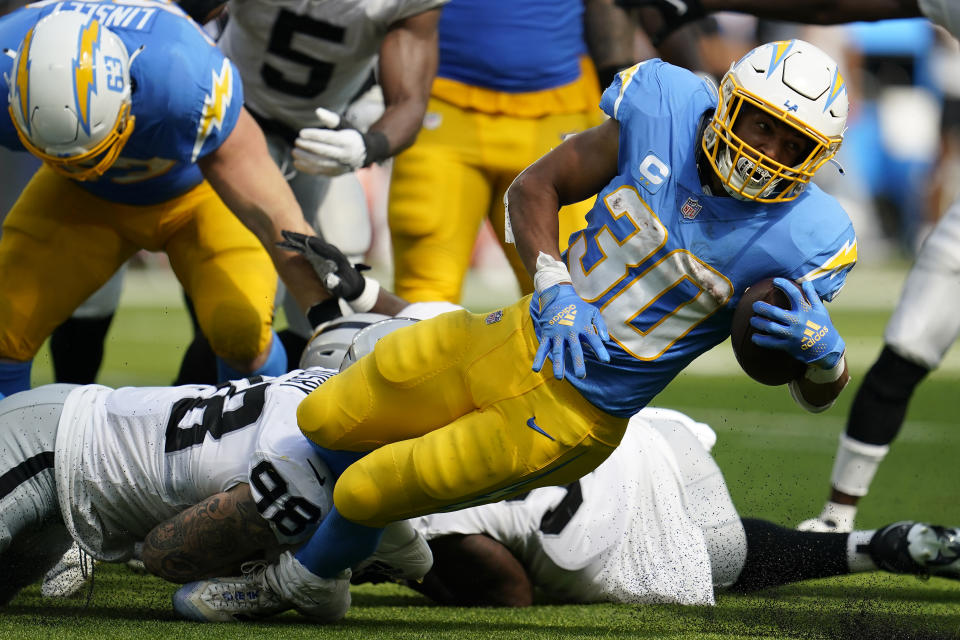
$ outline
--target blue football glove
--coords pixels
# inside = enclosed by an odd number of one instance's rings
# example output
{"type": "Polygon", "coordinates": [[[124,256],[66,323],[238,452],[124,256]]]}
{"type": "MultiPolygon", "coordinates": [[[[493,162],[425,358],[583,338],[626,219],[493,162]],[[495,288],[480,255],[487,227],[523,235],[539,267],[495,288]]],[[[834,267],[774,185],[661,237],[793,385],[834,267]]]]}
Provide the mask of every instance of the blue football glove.
{"type": "Polygon", "coordinates": [[[603,341],[609,339],[605,323],[598,309],[581,298],[571,284],[556,284],[539,294],[540,317],[538,322],[541,330],[539,347],[533,362],[533,370],[539,372],[549,354],[553,364],[554,376],[558,379],[563,379],[565,367],[565,348],[569,349],[574,367],[574,374],[579,378],[584,378],[586,374],[581,340],[585,339],[598,358],[604,362],[609,362],[610,358],[603,341]]]}
{"type": "Polygon", "coordinates": [[[808,280],[802,283],[803,297],[791,282],[782,278],[775,278],[773,284],[786,294],[791,303],[791,309],[787,310],[761,301],[753,302],[754,315],[750,321],[751,326],[759,332],[752,335],[752,342],[761,347],[786,351],[793,357],[807,364],[826,369],[834,367],[839,361],[845,350],[844,341],[834,327],[830,317],[812,283],[808,280]]]}

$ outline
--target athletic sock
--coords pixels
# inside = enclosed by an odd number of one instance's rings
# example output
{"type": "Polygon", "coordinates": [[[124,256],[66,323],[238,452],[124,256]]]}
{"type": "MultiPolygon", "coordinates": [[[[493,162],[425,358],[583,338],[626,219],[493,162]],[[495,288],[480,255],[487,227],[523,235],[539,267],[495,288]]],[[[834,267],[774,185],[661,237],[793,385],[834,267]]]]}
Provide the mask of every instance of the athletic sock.
{"type": "Polygon", "coordinates": [[[850,534],[802,532],[782,527],[766,521],[754,519],[742,519],[747,539],[747,557],[742,571],[730,591],[745,592],[811,579],[827,577],[849,573],[847,554],[847,541],[850,534]]]}
{"type": "Polygon", "coordinates": [[[324,578],[334,578],[343,570],[354,566],[375,552],[382,536],[383,529],[361,525],[348,520],[339,514],[335,506],[324,519],[308,542],[295,553],[295,558],[312,573],[324,578]]]}
{"type": "Polygon", "coordinates": [[[30,376],[32,364],[32,360],[25,362],[0,362],[0,394],[6,396],[30,389],[30,376]]]}
{"type": "Polygon", "coordinates": [[[878,570],[878,568],[869,554],[868,546],[877,530],[871,530],[867,531],[854,531],[850,533],[847,543],[847,561],[850,572],[853,573],[878,570]]]}
{"type": "Polygon", "coordinates": [[[246,373],[241,372],[228,365],[222,358],[217,357],[218,382],[257,376],[279,376],[287,372],[287,356],[282,343],[275,332],[271,332],[272,338],[269,356],[264,364],[254,371],[246,373]]]}

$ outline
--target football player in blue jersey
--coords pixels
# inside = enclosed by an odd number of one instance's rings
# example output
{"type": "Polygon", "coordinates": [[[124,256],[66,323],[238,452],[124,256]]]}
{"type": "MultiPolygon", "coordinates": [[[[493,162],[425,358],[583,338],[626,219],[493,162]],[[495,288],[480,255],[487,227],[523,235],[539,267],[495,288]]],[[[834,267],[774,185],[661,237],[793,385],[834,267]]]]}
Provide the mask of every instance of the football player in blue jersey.
{"type": "Polygon", "coordinates": [[[196,303],[199,323],[217,355],[221,380],[286,370],[286,356],[271,327],[278,271],[304,309],[329,296],[304,257],[276,247],[281,227],[311,233],[287,184],[269,155],[260,129],[243,107],[242,83],[234,67],[192,20],[170,2],[38,2],[0,19],[0,43],[8,54],[0,57],[0,92],[6,99],[7,115],[0,119],[0,144],[13,149],[25,149],[44,161],[4,221],[0,252],[0,393],[8,394],[29,388],[31,361],[46,336],[138,250],[165,251],[177,276],[196,303]]]}
{"type": "MultiPolygon", "coordinates": [[[[334,492],[335,509],[296,556],[301,569],[328,580],[374,547],[384,524],[418,515],[495,501],[540,486],[568,484],[599,465],[619,443],[628,420],[692,360],[728,337],[733,310],[748,285],[774,275],[785,292],[801,282],[804,297],[793,293],[791,310],[756,302],[752,324],[760,330],[756,342],[787,352],[807,364],[803,375],[789,384],[793,397],[811,412],[829,408],[847,381],[844,345],[821,301],[835,296],[856,260],[856,240],[851,223],[837,202],[809,181],[834,155],[841,142],[848,108],[845,84],[835,61],[812,45],[795,40],[763,44],[732,65],[718,89],[686,70],[653,59],[620,72],[600,101],[610,120],[569,139],[525,170],[507,192],[507,210],[519,251],[534,278],[536,292],[511,306],[481,315],[458,310],[401,329],[379,341],[373,351],[299,404],[298,423],[339,476],[334,492]],[[558,251],[558,209],[598,193],[586,227],[572,235],[567,252],[558,251]],[[553,369],[541,370],[549,356],[553,369]]],[[[313,239],[305,239],[300,248],[315,260],[313,239]]]]}
{"type": "MultiPolygon", "coordinates": [[[[831,477],[830,495],[820,514],[798,524],[800,530],[827,532],[847,532],[853,529],[858,502],[865,496],[880,465],[903,426],[909,403],[916,388],[929,373],[937,368],[960,333],[960,315],[943,311],[944,301],[955,300],[960,294],[960,263],[957,258],[960,241],[960,200],[954,200],[922,245],[905,283],[899,301],[884,333],[884,348],[865,376],[854,398],[844,433],[840,436],[831,477]]],[[[687,3],[693,15],[709,11],[733,10],[753,14],[763,18],[787,20],[803,23],[834,24],[852,21],[871,21],[900,18],[926,17],[956,37],[960,36],[960,3],[943,0],[863,0],[819,1],[797,5],[769,3],[758,0],[700,0],[687,3]]],[[[671,27],[682,22],[674,3],[639,0],[638,4],[655,4],[671,27]]],[[[631,4],[633,0],[620,0],[621,4],[631,4]]]]}

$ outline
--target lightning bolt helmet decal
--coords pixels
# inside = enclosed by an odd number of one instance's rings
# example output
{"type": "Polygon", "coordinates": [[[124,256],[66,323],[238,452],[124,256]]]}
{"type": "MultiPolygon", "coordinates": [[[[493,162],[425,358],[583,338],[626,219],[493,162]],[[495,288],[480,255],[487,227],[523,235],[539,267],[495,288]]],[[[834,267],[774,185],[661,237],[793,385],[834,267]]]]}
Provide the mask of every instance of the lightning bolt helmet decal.
{"type": "Polygon", "coordinates": [[[26,35],[14,58],[8,109],[19,139],[25,148],[59,173],[75,180],[96,179],[112,166],[133,131],[135,119],[131,113],[130,55],[120,37],[84,11],[61,10],[42,17],[26,35]]]}

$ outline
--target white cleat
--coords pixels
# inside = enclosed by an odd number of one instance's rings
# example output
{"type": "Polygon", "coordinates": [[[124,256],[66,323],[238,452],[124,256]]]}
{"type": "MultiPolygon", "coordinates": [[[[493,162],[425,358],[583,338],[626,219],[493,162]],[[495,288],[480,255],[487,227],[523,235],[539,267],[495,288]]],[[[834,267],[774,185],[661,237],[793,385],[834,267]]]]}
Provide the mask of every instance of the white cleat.
{"type": "Polygon", "coordinates": [[[176,591],[173,596],[173,607],[178,614],[189,620],[204,622],[233,622],[254,620],[271,616],[291,608],[291,604],[285,602],[263,583],[264,563],[254,563],[240,577],[218,578],[188,583],[176,591]]]}
{"type": "Polygon", "coordinates": [[[433,557],[430,548],[422,534],[414,529],[408,521],[397,521],[386,526],[378,548],[372,555],[357,565],[353,570],[354,582],[380,582],[390,580],[421,580],[432,567],[433,557]]]}
{"type": "Polygon", "coordinates": [[[66,597],[73,596],[84,588],[92,579],[94,562],[93,558],[81,550],[75,542],[64,554],[55,566],[47,572],[43,579],[41,586],[41,596],[46,597],[66,597]]]}

